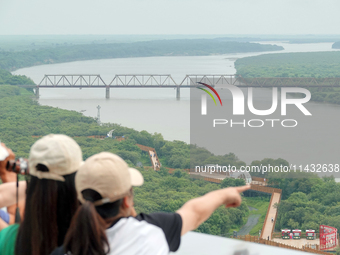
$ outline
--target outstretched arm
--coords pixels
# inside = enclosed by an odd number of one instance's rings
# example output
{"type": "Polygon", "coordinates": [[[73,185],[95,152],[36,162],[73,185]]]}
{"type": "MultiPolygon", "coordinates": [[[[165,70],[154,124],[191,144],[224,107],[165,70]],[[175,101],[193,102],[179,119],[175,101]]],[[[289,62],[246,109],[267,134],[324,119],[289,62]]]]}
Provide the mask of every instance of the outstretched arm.
{"type": "Polygon", "coordinates": [[[182,228],[181,235],[183,235],[189,231],[196,229],[201,224],[208,219],[215,210],[222,205],[224,205],[227,207],[236,207],[240,206],[242,200],[240,194],[241,193],[249,189],[250,185],[238,187],[231,187],[218,190],[210,192],[203,196],[190,200],[181,207],[177,212],[182,218],[182,228]]]}

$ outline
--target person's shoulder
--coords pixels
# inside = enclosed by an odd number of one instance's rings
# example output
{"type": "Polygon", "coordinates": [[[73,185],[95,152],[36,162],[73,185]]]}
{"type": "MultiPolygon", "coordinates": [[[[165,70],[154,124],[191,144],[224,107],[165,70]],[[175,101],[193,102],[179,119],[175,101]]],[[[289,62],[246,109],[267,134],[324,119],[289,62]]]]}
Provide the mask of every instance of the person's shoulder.
{"type": "Polygon", "coordinates": [[[176,251],[178,248],[180,244],[181,233],[182,227],[182,220],[181,216],[177,213],[173,213],[159,212],[160,213],[156,213],[146,214],[142,213],[136,216],[135,218],[140,221],[145,221],[150,224],[162,229],[163,232],[166,238],[169,248],[170,251],[176,251]]]}
{"type": "Polygon", "coordinates": [[[172,227],[170,226],[178,226],[180,229],[182,226],[182,220],[181,216],[177,213],[157,212],[158,213],[153,213],[149,214],[141,213],[134,218],[140,221],[145,221],[150,224],[155,225],[163,229],[167,229],[172,227]]]}

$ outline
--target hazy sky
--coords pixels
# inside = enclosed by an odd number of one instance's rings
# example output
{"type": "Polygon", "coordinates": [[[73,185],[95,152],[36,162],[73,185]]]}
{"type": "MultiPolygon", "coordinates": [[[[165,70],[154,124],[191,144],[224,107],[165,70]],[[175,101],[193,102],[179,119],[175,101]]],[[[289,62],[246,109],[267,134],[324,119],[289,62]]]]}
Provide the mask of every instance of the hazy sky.
{"type": "Polygon", "coordinates": [[[57,0],[0,0],[0,35],[19,34],[340,34],[340,0],[334,0],[57,0]]]}

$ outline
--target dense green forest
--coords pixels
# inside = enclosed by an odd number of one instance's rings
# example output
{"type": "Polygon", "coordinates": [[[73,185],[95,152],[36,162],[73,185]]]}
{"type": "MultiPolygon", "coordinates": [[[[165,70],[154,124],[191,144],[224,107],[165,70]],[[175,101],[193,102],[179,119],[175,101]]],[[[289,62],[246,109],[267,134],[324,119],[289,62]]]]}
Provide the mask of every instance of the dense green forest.
{"type": "Polygon", "coordinates": [[[36,65],[95,59],[121,58],[134,57],[165,56],[176,56],[180,55],[195,56],[232,53],[251,52],[273,51],[283,50],[282,46],[270,45],[262,45],[257,43],[239,42],[227,42],[211,39],[192,39],[190,40],[163,40],[143,42],[123,43],[98,44],[76,45],[64,45],[56,47],[22,51],[18,52],[8,52],[0,51],[0,68],[11,71],[19,68],[32,66],[36,65]]]}
{"type": "MultiPolygon", "coordinates": [[[[340,229],[340,183],[336,183],[333,177],[327,177],[321,178],[315,174],[311,173],[295,173],[291,174],[281,173],[268,173],[265,175],[258,174],[258,176],[264,177],[268,179],[268,185],[277,188],[282,189],[282,198],[280,203],[278,206],[278,215],[275,227],[277,232],[284,228],[293,229],[300,229],[304,231],[307,229],[313,229],[319,232],[319,225],[322,224],[328,225],[340,229]]],[[[271,159],[264,159],[260,161],[253,161],[251,165],[266,165],[270,164],[274,166],[282,164],[283,165],[289,165],[287,161],[280,159],[275,160],[271,159]]]]}
{"type": "MultiPolygon", "coordinates": [[[[168,174],[168,170],[164,169],[159,173],[152,171],[141,170],[142,173],[145,179],[143,186],[134,188],[135,190],[135,200],[136,210],[146,212],[148,213],[157,211],[174,212],[190,199],[204,194],[210,191],[218,189],[222,187],[226,187],[245,184],[243,180],[238,183],[222,183],[221,185],[215,184],[202,180],[195,180],[190,178],[188,174],[179,170],[172,175],[168,174]]],[[[237,208],[233,208],[225,209],[224,207],[220,207],[210,218],[197,229],[198,232],[207,233],[222,236],[230,236],[231,229],[238,229],[246,223],[247,218],[249,211],[245,202],[243,202],[241,206],[237,208]]]]}
{"type": "Polygon", "coordinates": [[[270,185],[274,187],[282,189],[283,199],[278,206],[278,216],[276,224],[276,230],[279,231],[284,228],[295,229],[302,229],[303,231],[307,229],[315,229],[318,233],[320,224],[330,225],[340,230],[340,183],[336,183],[333,177],[327,178],[319,178],[312,174],[305,174],[305,178],[288,178],[283,174],[279,179],[277,175],[269,179],[270,185]]]}
{"type": "MultiPolygon", "coordinates": [[[[269,54],[258,56],[239,59],[235,62],[235,67],[237,70],[237,74],[245,78],[262,77],[313,77],[317,78],[336,77],[340,77],[340,52],[314,52],[312,53],[297,53],[275,54],[269,54]]],[[[312,101],[340,104],[340,88],[328,88],[310,88],[312,96],[312,101]]]]}
{"type": "MultiPolygon", "coordinates": [[[[28,157],[30,147],[40,136],[52,133],[62,133],[73,137],[82,148],[84,159],[102,151],[108,151],[120,155],[129,165],[134,167],[141,162],[144,166],[151,165],[147,153],[142,151],[135,145],[138,143],[156,148],[159,157],[163,165],[160,172],[140,168],[145,178],[145,183],[142,187],[136,188],[135,195],[136,210],[140,212],[166,211],[168,212],[177,210],[189,199],[220,188],[244,184],[244,180],[225,180],[221,185],[211,183],[198,179],[189,178],[188,174],[179,170],[172,175],[168,174],[168,170],[164,166],[176,168],[185,168],[189,166],[189,157],[190,145],[177,141],[172,142],[164,140],[161,134],[150,134],[145,131],[141,132],[115,124],[109,124],[98,125],[95,119],[84,116],[80,113],[46,106],[41,106],[32,98],[33,94],[25,89],[9,85],[0,85],[0,109],[1,123],[0,127],[1,141],[14,151],[17,157],[28,157]],[[111,129],[115,129],[113,135],[118,136],[124,135],[127,139],[120,142],[115,139],[96,139],[87,136],[104,135],[111,129]]],[[[200,232],[228,237],[230,229],[239,229],[246,221],[249,211],[244,202],[241,207],[229,209],[219,208],[206,223],[202,224],[198,230],[200,232]]],[[[207,151],[201,161],[209,160],[225,160],[232,163],[238,163],[236,156],[232,154],[221,157],[217,157],[207,151]]],[[[194,150],[205,150],[194,147],[194,150]]]]}
{"type": "Polygon", "coordinates": [[[336,42],[332,45],[333,50],[334,49],[340,49],[340,41],[336,42]]]}

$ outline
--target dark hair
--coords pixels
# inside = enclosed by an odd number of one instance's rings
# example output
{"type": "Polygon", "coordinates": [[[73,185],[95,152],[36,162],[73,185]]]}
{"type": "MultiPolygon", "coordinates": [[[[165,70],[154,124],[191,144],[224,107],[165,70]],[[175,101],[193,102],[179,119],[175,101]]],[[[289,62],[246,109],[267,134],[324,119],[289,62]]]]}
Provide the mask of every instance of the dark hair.
{"type": "Polygon", "coordinates": [[[105,227],[106,223],[97,212],[92,202],[86,201],[77,211],[72,220],[71,225],[67,234],[65,238],[64,247],[65,251],[71,251],[73,255],[81,255],[85,254],[98,255],[104,255],[109,253],[109,245],[105,231],[105,227]]]}
{"type": "Polygon", "coordinates": [[[78,206],[77,194],[75,188],[75,173],[64,176],[65,182],[46,179],[40,179],[32,175],[27,190],[25,211],[24,215],[24,219],[19,228],[15,250],[16,255],[22,254],[29,255],[43,255],[50,254],[54,249],[62,244],[72,218],[78,206]]]}
{"type": "Polygon", "coordinates": [[[124,199],[120,199],[111,203],[105,204],[95,207],[92,202],[102,199],[102,196],[97,192],[91,189],[87,189],[81,192],[86,202],[79,207],[73,218],[69,229],[65,238],[64,246],[65,252],[71,251],[72,255],[81,255],[85,254],[98,255],[104,255],[110,253],[110,248],[105,231],[107,223],[112,223],[112,218],[118,215],[120,206],[123,200],[124,199]]]}
{"type": "MultiPolygon", "coordinates": [[[[123,199],[118,200],[110,203],[106,203],[102,205],[98,206],[94,207],[98,213],[103,219],[107,219],[115,216],[119,213],[119,209],[123,199]]],[[[81,192],[83,196],[84,199],[91,202],[94,202],[103,198],[98,192],[92,189],[86,189],[81,192]]]]}

